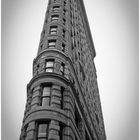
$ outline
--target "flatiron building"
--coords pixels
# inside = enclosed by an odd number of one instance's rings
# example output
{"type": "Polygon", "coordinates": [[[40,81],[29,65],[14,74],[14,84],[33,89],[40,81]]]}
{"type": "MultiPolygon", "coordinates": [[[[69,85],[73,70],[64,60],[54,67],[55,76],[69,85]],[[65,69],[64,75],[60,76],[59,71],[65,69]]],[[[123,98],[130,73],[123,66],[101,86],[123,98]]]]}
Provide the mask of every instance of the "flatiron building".
{"type": "Polygon", "coordinates": [[[39,46],[37,55],[33,62],[33,77],[27,86],[27,98],[24,116],[21,131],[20,140],[106,140],[105,130],[104,125],[97,81],[96,70],[94,60],[96,54],[84,6],[83,0],[49,0],[44,22],[43,29],[41,34],[39,46]]]}

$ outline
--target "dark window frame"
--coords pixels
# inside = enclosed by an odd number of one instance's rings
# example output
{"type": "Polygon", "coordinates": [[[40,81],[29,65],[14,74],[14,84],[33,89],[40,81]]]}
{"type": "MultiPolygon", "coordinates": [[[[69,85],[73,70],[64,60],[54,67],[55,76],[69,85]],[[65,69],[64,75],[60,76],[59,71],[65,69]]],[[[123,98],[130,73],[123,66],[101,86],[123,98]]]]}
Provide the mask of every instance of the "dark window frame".
{"type": "Polygon", "coordinates": [[[53,25],[55,26],[50,26],[50,34],[52,35],[56,35],[57,34],[57,30],[58,26],[53,25]]]}
{"type": "Polygon", "coordinates": [[[63,39],[65,39],[66,34],[66,30],[64,29],[63,28],[62,33],[63,39]]]}
{"type": "Polygon", "coordinates": [[[58,21],[59,19],[59,15],[56,14],[51,16],[51,21],[58,21]]]}
{"type": "Polygon", "coordinates": [[[66,16],[66,9],[63,9],[63,15],[66,16]]]}
{"type": "Polygon", "coordinates": [[[46,59],[45,66],[45,72],[53,72],[54,70],[54,61],[56,60],[52,59],[46,59]],[[51,62],[52,62],[52,66],[47,66],[47,63],[51,62]],[[48,71],[51,70],[53,71],[48,71]]]}
{"type": "MultiPolygon", "coordinates": [[[[41,89],[40,102],[40,106],[45,107],[46,106],[50,106],[51,105],[51,101],[52,89],[52,83],[45,83],[41,84],[41,89]],[[43,104],[43,99],[49,99],[48,100],[49,101],[45,103],[44,101],[45,104],[43,104]],[[49,93],[44,93],[46,92],[45,89],[48,88],[47,91],[49,93]],[[49,90],[48,91],[48,89],[49,89],[49,90]],[[48,105],[45,105],[46,104],[48,105]]],[[[46,101],[47,101],[47,100],[46,100],[46,101]]]]}
{"type": "Polygon", "coordinates": [[[54,7],[53,5],[53,12],[58,12],[60,10],[60,6],[55,5],[54,7]]]}
{"type": "Polygon", "coordinates": [[[62,43],[62,52],[65,52],[65,47],[66,47],[65,43],[62,43]]]}
{"type": "Polygon", "coordinates": [[[61,64],[60,71],[63,76],[64,76],[65,72],[65,64],[62,62],[61,64]]]}
{"type": "Polygon", "coordinates": [[[67,3],[66,0],[64,0],[63,4],[64,2],[64,6],[66,6],[67,3]]]}
{"type": "Polygon", "coordinates": [[[56,44],[56,39],[50,39],[52,40],[48,40],[48,48],[55,48],[56,44]],[[53,43],[54,43],[54,44],[53,45],[53,43]]]}
{"type": "Polygon", "coordinates": [[[46,139],[48,139],[49,134],[48,136],[49,132],[49,121],[48,120],[44,121],[46,120],[41,120],[40,122],[40,120],[36,122],[36,137],[35,135],[36,139],[37,140],[39,140],[43,138],[46,139]],[[46,131],[46,136],[42,137],[38,135],[41,134],[39,132],[39,126],[42,125],[44,125],[42,124],[46,125],[46,129],[45,133],[46,131]]]}
{"type": "Polygon", "coordinates": [[[64,89],[65,88],[61,87],[61,104],[60,108],[63,109],[64,107],[64,89]]]}
{"type": "Polygon", "coordinates": [[[66,19],[64,18],[61,20],[63,21],[63,25],[66,25],[66,19]]]}

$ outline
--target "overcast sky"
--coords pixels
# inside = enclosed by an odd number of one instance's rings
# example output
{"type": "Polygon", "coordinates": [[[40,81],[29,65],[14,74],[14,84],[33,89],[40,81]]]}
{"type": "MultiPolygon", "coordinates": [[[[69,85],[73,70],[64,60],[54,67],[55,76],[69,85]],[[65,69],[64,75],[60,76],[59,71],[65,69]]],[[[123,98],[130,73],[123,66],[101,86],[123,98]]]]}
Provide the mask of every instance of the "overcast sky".
{"type": "MultiPolygon", "coordinates": [[[[96,70],[97,68],[98,83],[101,101],[104,120],[107,138],[107,140],[138,140],[138,0],[84,0],[95,47],[97,54],[95,60],[96,70]]],[[[26,86],[32,78],[32,63],[37,54],[38,47],[46,10],[48,2],[48,0],[2,0],[2,140],[18,140],[19,138],[24,113],[26,100],[26,86]]]]}

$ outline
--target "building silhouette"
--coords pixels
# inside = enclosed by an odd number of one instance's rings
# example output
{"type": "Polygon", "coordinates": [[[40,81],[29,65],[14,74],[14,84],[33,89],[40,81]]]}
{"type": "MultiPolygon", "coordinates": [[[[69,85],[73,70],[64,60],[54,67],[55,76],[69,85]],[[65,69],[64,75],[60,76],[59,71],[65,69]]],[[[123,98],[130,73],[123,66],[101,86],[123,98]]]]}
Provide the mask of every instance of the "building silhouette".
{"type": "Polygon", "coordinates": [[[27,101],[24,115],[22,128],[21,131],[20,140],[106,140],[104,125],[99,94],[97,82],[96,69],[94,63],[95,51],[85,10],[83,0],[49,0],[48,7],[46,12],[45,19],[40,41],[38,52],[36,57],[33,62],[33,77],[27,86],[27,101]]]}

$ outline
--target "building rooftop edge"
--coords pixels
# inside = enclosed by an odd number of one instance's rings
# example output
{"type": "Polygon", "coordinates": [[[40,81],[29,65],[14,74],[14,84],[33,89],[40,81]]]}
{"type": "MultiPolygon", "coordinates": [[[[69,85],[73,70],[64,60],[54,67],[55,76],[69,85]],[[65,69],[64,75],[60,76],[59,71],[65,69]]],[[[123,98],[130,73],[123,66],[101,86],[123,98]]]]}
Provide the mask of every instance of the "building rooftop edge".
{"type": "Polygon", "coordinates": [[[89,23],[86,12],[84,4],[84,1],[82,0],[78,0],[81,6],[82,11],[81,9],[82,15],[83,19],[84,18],[83,22],[86,23],[84,25],[87,30],[86,33],[87,33],[90,44],[90,46],[93,51],[93,55],[95,58],[96,54],[95,47],[94,45],[92,36],[90,28],[89,23]]]}

